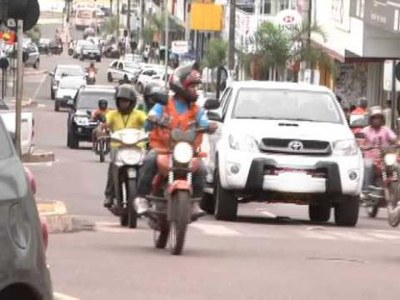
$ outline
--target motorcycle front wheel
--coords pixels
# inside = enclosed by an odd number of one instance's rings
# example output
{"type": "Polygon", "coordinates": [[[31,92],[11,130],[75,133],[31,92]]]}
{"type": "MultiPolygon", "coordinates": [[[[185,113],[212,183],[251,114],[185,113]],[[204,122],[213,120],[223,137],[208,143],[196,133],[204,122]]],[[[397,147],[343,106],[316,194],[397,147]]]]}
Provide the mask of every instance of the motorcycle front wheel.
{"type": "Polygon", "coordinates": [[[400,223],[400,207],[398,207],[399,202],[400,192],[399,182],[395,181],[391,181],[385,189],[385,196],[387,203],[388,217],[388,221],[389,225],[393,227],[397,227],[400,223]]]}
{"type": "Polygon", "coordinates": [[[191,210],[190,195],[189,191],[177,191],[172,197],[170,205],[171,205],[171,210],[173,217],[170,223],[170,250],[172,255],[178,255],[182,254],[185,242],[187,230],[188,225],[190,221],[190,214],[191,210]]]}
{"type": "Polygon", "coordinates": [[[101,141],[98,141],[98,148],[100,160],[100,162],[104,162],[105,160],[105,144],[103,140],[99,140],[101,141]]]}
{"type": "Polygon", "coordinates": [[[163,249],[166,247],[168,240],[170,232],[170,225],[165,215],[160,215],[162,216],[158,216],[157,224],[157,228],[154,231],[153,238],[154,236],[154,246],[159,249],[163,249]]]}
{"type": "Polygon", "coordinates": [[[371,218],[375,218],[377,216],[379,209],[379,204],[377,204],[375,205],[367,206],[365,207],[367,215],[371,218]]]}
{"type": "Polygon", "coordinates": [[[134,199],[136,196],[137,191],[136,180],[135,178],[131,178],[125,180],[122,185],[122,206],[121,210],[122,210],[120,217],[120,222],[121,226],[126,226],[130,228],[137,228],[137,214],[136,210],[134,206],[134,199]]]}

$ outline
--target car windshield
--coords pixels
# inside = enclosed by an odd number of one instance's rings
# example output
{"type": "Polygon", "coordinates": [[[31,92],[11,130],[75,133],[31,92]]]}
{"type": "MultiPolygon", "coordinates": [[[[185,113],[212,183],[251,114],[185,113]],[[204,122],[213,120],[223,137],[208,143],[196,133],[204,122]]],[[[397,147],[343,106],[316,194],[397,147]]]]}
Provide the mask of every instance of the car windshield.
{"type": "Polygon", "coordinates": [[[96,109],[98,106],[98,100],[103,98],[108,100],[108,108],[113,109],[117,108],[116,107],[115,96],[115,92],[113,91],[84,91],[79,94],[76,108],[79,110],[89,110],[96,109]]]}
{"type": "Polygon", "coordinates": [[[10,157],[13,155],[13,147],[8,138],[9,138],[9,134],[5,127],[4,127],[2,122],[0,120],[0,146],[1,144],[0,151],[0,160],[3,159],[10,157]]]}
{"type": "Polygon", "coordinates": [[[82,68],[78,67],[59,67],[61,68],[57,68],[55,75],[58,76],[62,76],[60,75],[64,74],[68,76],[84,76],[84,72],[82,68]]]}
{"type": "Polygon", "coordinates": [[[68,76],[67,78],[65,78],[69,80],[61,80],[60,83],[59,88],[64,89],[78,89],[83,85],[85,85],[85,82],[81,79],[83,78],[75,79],[70,79],[68,76]]]}
{"type": "Polygon", "coordinates": [[[239,90],[234,108],[232,117],[239,119],[270,119],[319,122],[338,123],[342,123],[343,121],[338,108],[335,104],[335,99],[329,94],[325,92],[290,90],[243,88],[239,90]]]}
{"type": "Polygon", "coordinates": [[[126,68],[134,69],[138,69],[140,67],[137,63],[133,62],[124,62],[126,68]]]}
{"type": "Polygon", "coordinates": [[[87,44],[89,45],[84,45],[82,48],[85,50],[97,50],[99,49],[97,45],[93,44],[87,44]]]}

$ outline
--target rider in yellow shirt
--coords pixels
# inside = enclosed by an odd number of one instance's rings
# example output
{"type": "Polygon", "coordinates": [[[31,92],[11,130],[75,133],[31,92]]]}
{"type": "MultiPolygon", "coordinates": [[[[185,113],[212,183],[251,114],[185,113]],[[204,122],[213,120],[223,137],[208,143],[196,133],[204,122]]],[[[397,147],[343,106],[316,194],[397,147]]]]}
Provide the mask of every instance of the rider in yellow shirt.
{"type": "MultiPolygon", "coordinates": [[[[116,97],[117,110],[108,112],[106,115],[106,121],[105,126],[112,132],[122,130],[128,128],[139,129],[143,129],[147,118],[146,114],[144,112],[135,109],[137,101],[135,92],[131,86],[127,84],[123,84],[117,88],[116,97]]],[[[106,198],[104,204],[105,207],[111,207],[115,197],[115,193],[112,178],[112,167],[110,163],[109,167],[107,183],[105,193],[106,198]]],[[[113,150],[119,146],[119,144],[114,142],[111,145],[111,151],[110,155],[113,155],[113,150]]]]}

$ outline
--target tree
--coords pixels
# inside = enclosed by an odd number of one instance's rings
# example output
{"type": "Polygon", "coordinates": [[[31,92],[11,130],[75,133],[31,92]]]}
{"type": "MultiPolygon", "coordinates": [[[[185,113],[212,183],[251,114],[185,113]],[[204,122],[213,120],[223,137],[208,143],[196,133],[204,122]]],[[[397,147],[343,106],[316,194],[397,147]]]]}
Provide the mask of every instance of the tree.
{"type": "Polygon", "coordinates": [[[222,39],[218,38],[216,39],[212,39],[209,43],[206,54],[203,60],[203,65],[207,67],[212,69],[225,64],[227,56],[227,52],[228,46],[227,42],[222,39]]]}
{"type": "Polygon", "coordinates": [[[246,69],[252,73],[258,75],[260,79],[268,78],[272,80],[280,79],[286,79],[288,64],[301,61],[305,61],[309,63],[311,68],[315,68],[319,62],[327,65],[330,71],[335,72],[335,65],[333,60],[323,49],[319,48],[308,42],[307,37],[308,29],[313,34],[317,35],[326,40],[326,34],[318,24],[314,24],[309,28],[308,23],[304,23],[290,31],[272,22],[263,22],[255,33],[255,49],[254,53],[241,56],[246,63],[246,69]]]}
{"type": "Polygon", "coordinates": [[[32,39],[32,41],[36,43],[39,42],[39,41],[41,37],[41,30],[39,26],[40,25],[35,25],[32,29],[26,32],[26,35],[27,37],[32,39]]]}
{"type": "Polygon", "coordinates": [[[116,16],[110,16],[110,17],[106,19],[106,20],[102,26],[102,31],[106,33],[107,34],[114,34],[119,30],[120,26],[120,24],[118,24],[118,17],[116,16]]]}

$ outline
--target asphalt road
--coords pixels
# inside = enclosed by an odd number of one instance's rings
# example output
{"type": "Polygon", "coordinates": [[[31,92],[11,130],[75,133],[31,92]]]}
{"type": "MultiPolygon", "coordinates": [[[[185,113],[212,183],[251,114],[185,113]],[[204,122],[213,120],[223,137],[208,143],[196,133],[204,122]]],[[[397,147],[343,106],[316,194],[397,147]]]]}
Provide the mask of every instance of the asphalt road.
{"type": "MultiPolygon", "coordinates": [[[[368,219],[362,208],[358,228],[339,228],[332,225],[321,226],[309,223],[307,207],[284,205],[249,204],[241,206],[238,222],[217,222],[211,216],[191,225],[184,255],[179,257],[173,257],[165,250],[153,249],[152,234],[145,221],[141,219],[138,230],[121,229],[118,225],[118,220],[102,207],[107,164],[98,163],[98,159],[89,149],[69,150],[66,146],[66,112],[54,112],[54,102],[49,99],[50,83],[47,75],[25,77],[25,94],[33,96],[39,105],[33,109],[36,122],[36,142],[38,149],[55,151],[56,163],[31,165],[38,182],[38,197],[44,200],[64,200],[70,213],[82,219],[88,219],[96,223],[95,230],[68,234],[51,234],[48,255],[55,290],[81,299],[96,300],[123,299],[206,299],[210,300],[237,299],[398,299],[400,256],[400,230],[390,229],[386,222],[383,210],[377,219],[368,219]]],[[[64,56],[42,57],[42,68],[52,70],[57,63],[82,63],[64,56]]],[[[103,60],[97,80],[101,84],[106,84],[105,70],[109,61],[103,60]]]]}

